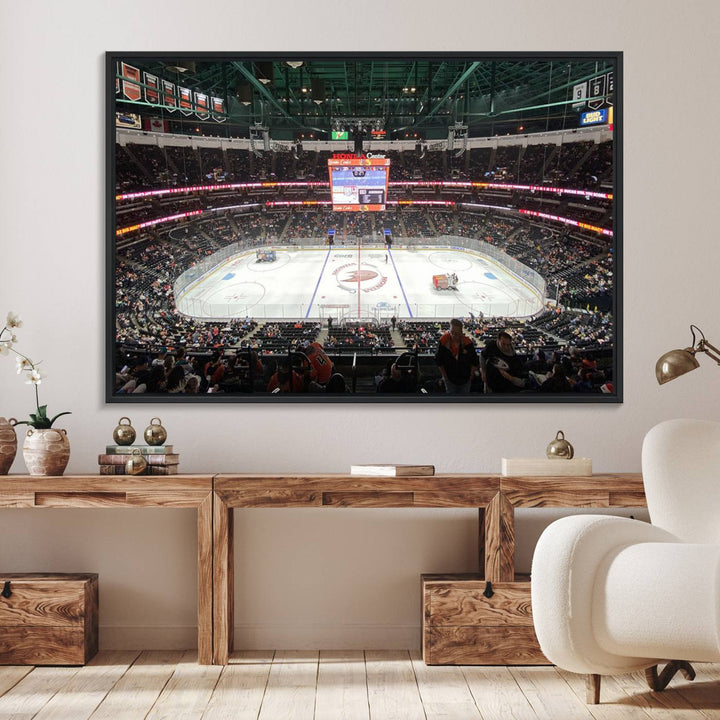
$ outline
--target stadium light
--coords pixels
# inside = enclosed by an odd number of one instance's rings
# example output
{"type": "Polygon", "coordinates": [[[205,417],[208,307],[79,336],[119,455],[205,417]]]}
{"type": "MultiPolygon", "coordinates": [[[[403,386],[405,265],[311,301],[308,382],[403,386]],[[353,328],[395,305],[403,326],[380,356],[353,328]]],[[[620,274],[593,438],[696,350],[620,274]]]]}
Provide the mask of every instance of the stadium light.
{"type": "Polygon", "coordinates": [[[697,326],[691,325],[692,344],[689,348],[672,350],[662,355],[657,361],[655,371],[658,383],[663,384],[699,367],[699,363],[695,356],[699,352],[704,352],[720,366],[720,351],[705,339],[703,332],[697,326]],[[702,338],[697,341],[695,330],[702,338]]]}
{"type": "Polygon", "coordinates": [[[196,72],[196,63],[191,60],[180,60],[172,64],[168,64],[166,68],[177,73],[183,73],[183,74],[187,72],[194,73],[196,72]]]}

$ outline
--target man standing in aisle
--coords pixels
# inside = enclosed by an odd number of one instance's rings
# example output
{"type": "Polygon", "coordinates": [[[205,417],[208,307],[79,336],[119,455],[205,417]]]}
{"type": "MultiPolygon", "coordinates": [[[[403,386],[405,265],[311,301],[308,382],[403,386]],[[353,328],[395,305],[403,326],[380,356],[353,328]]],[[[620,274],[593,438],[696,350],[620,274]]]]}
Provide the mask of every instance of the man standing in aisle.
{"type": "Polygon", "coordinates": [[[472,380],[479,366],[479,359],[473,341],[463,333],[463,324],[461,320],[454,318],[450,321],[450,329],[441,336],[435,358],[435,362],[441,373],[447,395],[469,394],[472,380]]]}

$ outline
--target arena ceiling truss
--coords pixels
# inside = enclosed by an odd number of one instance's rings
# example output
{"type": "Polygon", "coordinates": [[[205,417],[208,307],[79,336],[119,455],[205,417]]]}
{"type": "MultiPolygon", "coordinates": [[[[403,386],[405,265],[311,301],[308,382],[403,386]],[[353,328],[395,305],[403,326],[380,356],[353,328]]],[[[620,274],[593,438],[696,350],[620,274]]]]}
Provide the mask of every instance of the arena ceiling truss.
{"type": "Polygon", "coordinates": [[[287,138],[306,133],[325,135],[334,129],[346,128],[359,120],[370,127],[385,130],[387,139],[418,136],[429,139],[447,137],[449,127],[467,126],[469,136],[484,136],[519,130],[517,126],[526,126],[528,132],[563,129],[573,111],[573,87],[613,69],[612,60],[593,58],[542,57],[479,58],[451,56],[423,57],[400,56],[344,58],[325,56],[284,55],[282,59],[217,58],[199,55],[195,58],[133,58],[133,62],[142,69],[195,90],[225,99],[229,122],[242,128],[260,125],[269,128],[274,138],[287,138]]]}

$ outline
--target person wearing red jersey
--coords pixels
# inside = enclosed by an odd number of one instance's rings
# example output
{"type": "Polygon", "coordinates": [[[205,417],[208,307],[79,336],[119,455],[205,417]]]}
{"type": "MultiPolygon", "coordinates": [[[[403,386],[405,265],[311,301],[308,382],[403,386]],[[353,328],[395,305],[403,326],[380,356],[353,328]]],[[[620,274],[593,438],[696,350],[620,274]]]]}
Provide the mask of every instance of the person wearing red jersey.
{"type": "Polygon", "coordinates": [[[461,320],[454,318],[450,321],[450,329],[441,336],[435,358],[436,363],[441,373],[447,394],[469,394],[472,380],[479,366],[479,360],[474,343],[463,332],[463,324],[461,320]]]}
{"type": "Polygon", "coordinates": [[[322,344],[315,342],[306,342],[301,346],[300,351],[306,355],[310,363],[310,380],[322,385],[327,384],[333,372],[333,365],[332,361],[325,352],[322,344]]]}

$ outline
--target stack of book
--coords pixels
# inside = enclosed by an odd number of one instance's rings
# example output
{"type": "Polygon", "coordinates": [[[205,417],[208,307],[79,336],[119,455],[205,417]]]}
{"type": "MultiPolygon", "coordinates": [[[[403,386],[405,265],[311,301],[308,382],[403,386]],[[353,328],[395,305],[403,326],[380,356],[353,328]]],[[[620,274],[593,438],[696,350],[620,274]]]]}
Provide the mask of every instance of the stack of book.
{"type": "Polygon", "coordinates": [[[147,463],[147,467],[143,474],[150,475],[169,475],[178,473],[179,461],[179,454],[173,452],[173,445],[107,445],[105,454],[100,454],[98,460],[101,475],[119,475],[126,474],[125,464],[135,450],[139,450],[147,463]]]}
{"type": "Polygon", "coordinates": [[[385,464],[377,465],[351,465],[350,474],[355,475],[379,477],[402,477],[425,476],[432,476],[436,473],[434,465],[385,464]]]}

